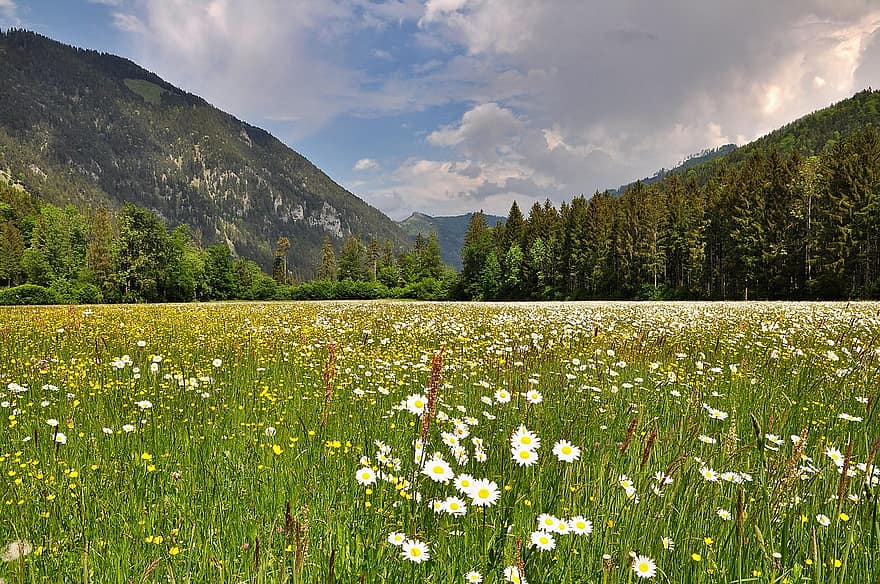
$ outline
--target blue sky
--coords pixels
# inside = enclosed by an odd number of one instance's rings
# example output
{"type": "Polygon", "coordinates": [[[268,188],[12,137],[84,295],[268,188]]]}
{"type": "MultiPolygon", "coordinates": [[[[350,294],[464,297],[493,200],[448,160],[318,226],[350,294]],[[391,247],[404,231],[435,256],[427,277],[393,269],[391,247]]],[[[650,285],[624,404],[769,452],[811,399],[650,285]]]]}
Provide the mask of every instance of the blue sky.
{"type": "Polygon", "coordinates": [[[180,87],[257,126],[264,127],[317,164],[345,187],[397,219],[417,210],[443,216],[475,210],[504,214],[514,199],[524,208],[550,197],[555,203],[653,173],[707,147],[747,142],[780,125],[880,82],[880,4],[871,0],[740,0],[736,2],[676,0],[661,3],[649,0],[327,0],[0,0],[0,26],[26,27],[67,43],[127,56],[180,87]]]}

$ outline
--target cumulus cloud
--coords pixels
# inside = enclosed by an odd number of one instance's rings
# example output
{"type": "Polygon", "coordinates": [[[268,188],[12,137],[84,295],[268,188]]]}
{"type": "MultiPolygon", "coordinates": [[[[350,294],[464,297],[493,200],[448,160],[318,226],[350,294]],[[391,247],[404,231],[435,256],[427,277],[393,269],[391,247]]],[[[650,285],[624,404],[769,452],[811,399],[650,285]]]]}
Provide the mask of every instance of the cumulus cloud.
{"type": "Polygon", "coordinates": [[[354,166],[354,170],[361,171],[371,170],[378,168],[378,164],[374,159],[364,158],[357,161],[354,166]]]}
{"type": "Polygon", "coordinates": [[[691,153],[730,142],[743,143],[809,112],[844,98],[880,77],[880,5],[862,0],[750,0],[696,5],[690,1],[517,0],[262,0],[256,5],[228,0],[129,0],[114,16],[117,26],[133,34],[137,58],[152,69],[223,108],[252,121],[275,120],[273,128],[292,144],[342,116],[385,116],[425,111],[452,104],[465,112],[454,124],[434,125],[413,139],[434,150],[414,158],[401,151],[380,161],[388,171],[371,173],[357,191],[384,210],[470,210],[476,207],[503,213],[514,196],[523,204],[548,197],[556,201],[614,186],[673,165],[691,153]],[[349,38],[387,39],[366,53],[383,62],[384,72],[370,76],[348,60],[349,38]],[[388,59],[390,46],[418,48],[405,54],[388,59]]]}
{"type": "MultiPolygon", "coordinates": [[[[472,82],[465,90],[476,105],[464,115],[459,125],[438,128],[427,137],[430,144],[450,149],[450,158],[487,170],[503,163],[519,172],[494,182],[485,171],[477,184],[467,183],[471,196],[505,191],[512,196],[549,197],[558,202],[579,193],[616,186],[673,164],[704,148],[749,141],[785,123],[855,92],[880,75],[880,44],[874,38],[880,24],[880,7],[858,0],[766,3],[758,0],[695,9],[693,3],[682,0],[660,4],[635,0],[607,3],[561,0],[550,5],[522,0],[430,0],[420,21],[423,36],[437,38],[462,50],[433,76],[439,78],[453,70],[472,82]]],[[[437,161],[432,168],[450,174],[456,167],[437,161]]]]}

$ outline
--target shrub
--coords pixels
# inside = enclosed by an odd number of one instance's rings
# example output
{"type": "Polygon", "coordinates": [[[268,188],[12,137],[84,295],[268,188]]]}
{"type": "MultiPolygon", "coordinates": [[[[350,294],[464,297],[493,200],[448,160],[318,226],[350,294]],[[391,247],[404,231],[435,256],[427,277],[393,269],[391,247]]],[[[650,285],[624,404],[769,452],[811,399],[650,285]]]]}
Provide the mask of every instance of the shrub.
{"type": "Polygon", "coordinates": [[[59,304],[59,299],[55,292],[48,288],[32,284],[25,284],[17,287],[0,290],[0,305],[36,305],[59,304]]]}

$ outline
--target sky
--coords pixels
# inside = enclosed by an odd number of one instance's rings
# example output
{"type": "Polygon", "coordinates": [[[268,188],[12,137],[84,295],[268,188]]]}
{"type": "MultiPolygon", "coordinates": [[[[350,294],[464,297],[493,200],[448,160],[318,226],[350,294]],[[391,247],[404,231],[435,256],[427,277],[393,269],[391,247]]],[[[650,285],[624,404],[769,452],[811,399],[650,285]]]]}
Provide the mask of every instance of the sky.
{"type": "Polygon", "coordinates": [[[801,116],[880,82],[880,0],[311,0],[0,0],[0,27],[29,28],[66,43],[122,55],[243,120],[266,129],[312,161],[343,186],[397,220],[417,211],[435,215],[452,215],[479,210],[504,216],[514,199],[525,212],[536,201],[562,201],[620,185],[673,166],[695,152],[729,143],[743,144],[801,116]]]}

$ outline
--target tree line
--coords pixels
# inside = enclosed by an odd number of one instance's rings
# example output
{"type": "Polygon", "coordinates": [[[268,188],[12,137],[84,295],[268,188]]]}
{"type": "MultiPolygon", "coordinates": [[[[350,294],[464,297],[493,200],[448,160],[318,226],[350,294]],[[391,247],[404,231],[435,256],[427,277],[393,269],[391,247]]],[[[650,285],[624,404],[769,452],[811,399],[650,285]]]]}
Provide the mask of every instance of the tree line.
{"type": "Polygon", "coordinates": [[[243,299],[419,298],[424,299],[827,299],[880,298],[880,132],[871,126],[828,142],[820,154],[808,156],[770,146],[754,148],[745,156],[712,160],[710,173],[703,166],[672,174],[652,184],[634,183],[621,195],[598,192],[588,199],[581,195],[560,205],[534,203],[526,217],[514,201],[506,221],[490,228],[480,212],[471,218],[462,251],[462,270],[459,275],[442,263],[437,235],[419,236],[410,250],[399,251],[389,242],[367,241],[351,234],[338,251],[326,237],[311,281],[293,282],[286,258],[297,251],[287,237],[278,239],[271,278],[255,262],[237,256],[224,244],[202,247],[200,232],[183,225],[170,230],[156,213],[129,203],[114,213],[104,208],[85,211],[40,202],[6,174],[0,175],[0,286],[0,303],[95,302],[152,302],[243,299]]]}
{"type": "Polygon", "coordinates": [[[871,126],[827,143],[820,154],[808,156],[770,146],[753,148],[733,162],[719,157],[709,166],[670,175],[649,185],[637,181],[620,196],[598,192],[588,199],[581,195],[557,208],[549,202],[533,204],[526,218],[514,201],[505,223],[489,229],[480,213],[472,217],[462,253],[463,268],[454,294],[463,299],[840,299],[880,297],[880,132],[871,126]]]}
{"type": "Polygon", "coordinates": [[[60,207],[40,201],[4,173],[0,177],[0,288],[0,304],[52,303],[147,302],[175,302],[242,299],[246,300],[404,297],[428,299],[446,298],[456,275],[442,263],[436,236],[417,238],[411,250],[395,251],[390,241],[364,243],[356,234],[345,239],[338,256],[330,239],[325,237],[319,264],[315,265],[316,279],[305,282],[294,282],[286,257],[297,251],[286,236],[277,241],[271,278],[254,261],[234,255],[226,243],[203,247],[199,230],[181,224],[170,230],[155,212],[129,203],[114,213],[103,207],[83,212],[72,206],[60,207]]]}

